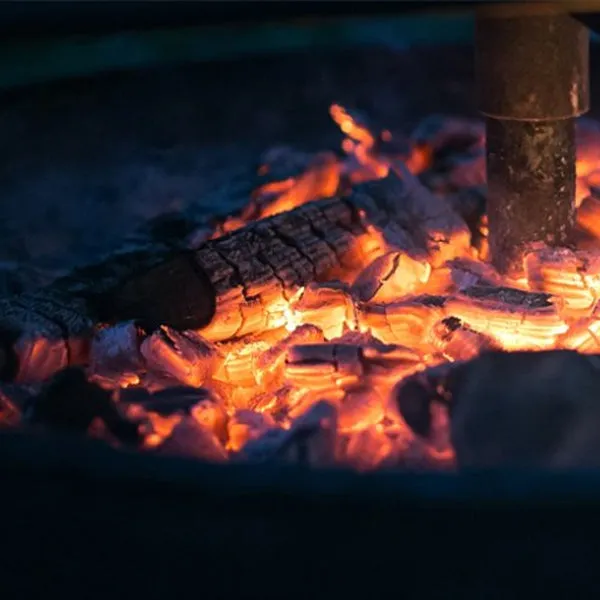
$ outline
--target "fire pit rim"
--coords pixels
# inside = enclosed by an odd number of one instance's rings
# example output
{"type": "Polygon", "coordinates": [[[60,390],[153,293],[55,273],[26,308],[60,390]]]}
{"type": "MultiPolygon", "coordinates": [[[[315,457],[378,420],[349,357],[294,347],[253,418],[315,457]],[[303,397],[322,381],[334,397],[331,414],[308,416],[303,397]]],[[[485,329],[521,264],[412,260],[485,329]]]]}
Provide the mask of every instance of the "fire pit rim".
{"type": "Polygon", "coordinates": [[[590,470],[555,471],[487,470],[456,472],[414,472],[395,470],[361,473],[341,468],[327,468],[313,469],[297,466],[244,463],[210,464],[187,458],[171,457],[114,449],[99,441],[57,434],[33,434],[20,431],[0,432],[0,471],[6,483],[13,477],[28,477],[58,481],[67,479],[99,486],[107,481],[136,488],[147,487],[148,491],[169,489],[171,494],[190,492],[218,502],[244,496],[245,502],[268,495],[279,497],[281,501],[308,503],[341,502],[345,505],[401,505],[407,508],[458,507],[471,505],[480,509],[549,506],[565,510],[589,501],[596,502],[600,494],[600,471],[590,470]]]}

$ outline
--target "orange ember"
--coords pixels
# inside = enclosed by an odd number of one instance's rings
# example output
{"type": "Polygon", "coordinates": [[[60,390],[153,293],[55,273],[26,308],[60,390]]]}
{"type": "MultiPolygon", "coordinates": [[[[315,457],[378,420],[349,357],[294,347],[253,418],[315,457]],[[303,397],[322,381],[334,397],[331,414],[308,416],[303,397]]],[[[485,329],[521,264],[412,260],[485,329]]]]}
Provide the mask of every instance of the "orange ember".
{"type": "MultiPolygon", "coordinates": [[[[213,237],[242,228],[245,224],[289,211],[309,202],[355,191],[396,173],[420,198],[398,192],[391,200],[408,216],[399,223],[371,220],[367,210],[360,211],[361,229],[333,263],[326,278],[301,286],[267,280],[248,289],[234,288],[219,298],[216,316],[208,327],[196,332],[177,332],[165,327],[144,337],[137,362],[128,348],[130,367],[119,373],[100,362],[91,364],[91,375],[105,387],[120,388],[143,386],[153,391],[178,384],[208,390],[188,415],[176,411],[168,416],[134,403],[129,409],[145,420],[147,448],[173,447],[176,436],[201,436],[197,451],[209,460],[221,460],[226,456],[294,461],[301,455],[318,464],[346,464],[362,470],[396,464],[452,465],[452,450],[447,442],[436,446],[416,437],[404,422],[391,399],[392,389],[404,378],[430,366],[466,360],[489,348],[538,350],[563,347],[588,353],[600,351],[600,202],[589,194],[600,182],[600,133],[579,128],[578,193],[579,231],[585,242],[578,250],[534,246],[524,258],[524,277],[518,281],[503,280],[487,261],[487,221],[482,212],[466,227],[467,211],[450,224],[438,208],[451,197],[460,202],[460,183],[481,180],[481,126],[476,122],[453,120],[444,132],[405,139],[386,129],[379,130],[336,103],[329,113],[344,135],[339,156],[330,151],[314,156],[300,172],[259,186],[245,212],[222,223],[213,237]],[[460,160],[437,173],[434,168],[441,145],[454,135],[472,140],[460,160]],[[429,177],[433,193],[420,184],[416,176],[429,177]]],[[[35,368],[43,349],[33,347],[30,367],[35,368]]],[[[301,231],[296,239],[284,238],[302,254],[301,231]]],[[[267,164],[260,166],[261,176],[267,176],[272,168],[267,164]]],[[[329,243],[326,233],[320,232],[325,252],[329,243]]],[[[376,202],[387,202],[383,188],[376,202]]],[[[435,417],[443,424],[447,413],[435,417]]]]}

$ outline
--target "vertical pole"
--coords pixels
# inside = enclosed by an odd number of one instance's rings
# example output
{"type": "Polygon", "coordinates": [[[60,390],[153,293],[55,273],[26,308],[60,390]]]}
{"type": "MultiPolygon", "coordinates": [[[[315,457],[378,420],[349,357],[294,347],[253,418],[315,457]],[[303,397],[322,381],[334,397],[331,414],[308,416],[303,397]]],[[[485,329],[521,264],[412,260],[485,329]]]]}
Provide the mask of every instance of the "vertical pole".
{"type": "Polygon", "coordinates": [[[480,110],[486,117],[489,236],[491,260],[500,273],[518,276],[522,271],[522,256],[529,244],[540,240],[551,246],[569,245],[575,218],[575,118],[589,110],[589,35],[587,29],[568,14],[551,4],[520,3],[509,5],[494,5],[478,10],[476,22],[476,73],[479,91],[480,110]]]}

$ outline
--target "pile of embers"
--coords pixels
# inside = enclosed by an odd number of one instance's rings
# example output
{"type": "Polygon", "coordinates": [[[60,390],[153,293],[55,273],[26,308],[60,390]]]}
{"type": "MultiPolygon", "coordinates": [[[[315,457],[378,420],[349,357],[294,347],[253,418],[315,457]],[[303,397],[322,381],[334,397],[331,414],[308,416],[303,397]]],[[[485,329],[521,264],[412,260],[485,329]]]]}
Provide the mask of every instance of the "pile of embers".
{"type": "Polygon", "coordinates": [[[426,120],[408,137],[376,126],[363,116],[333,104],[330,114],[343,132],[342,151],[311,155],[279,147],[266,153],[259,173],[264,179],[241,213],[185,239],[186,251],[123,256],[55,283],[51,288],[5,300],[0,306],[1,361],[6,382],[0,396],[0,424],[35,429],[51,428],[87,434],[117,445],[208,460],[281,461],[319,466],[348,465],[361,470],[386,467],[431,468],[508,463],[524,465],[600,465],[600,402],[600,361],[593,355],[600,347],[600,200],[593,195],[600,171],[600,127],[582,120],[578,130],[578,247],[554,249],[534,244],[524,259],[524,277],[514,281],[500,276],[487,261],[484,132],[481,122],[435,116],[426,120]]]}

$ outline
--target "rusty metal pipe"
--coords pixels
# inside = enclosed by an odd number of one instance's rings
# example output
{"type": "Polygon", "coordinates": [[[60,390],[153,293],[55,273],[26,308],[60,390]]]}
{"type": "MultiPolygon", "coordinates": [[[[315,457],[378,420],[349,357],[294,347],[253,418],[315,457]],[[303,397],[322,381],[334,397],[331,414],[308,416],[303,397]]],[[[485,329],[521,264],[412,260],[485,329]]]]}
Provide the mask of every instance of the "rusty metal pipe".
{"type": "Polygon", "coordinates": [[[531,242],[542,241],[552,246],[569,245],[574,223],[575,201],[575,162],[574,119],[589,109],[589,34],[587,28],[555,4],[500,4],[478,9],[476,17],[476,73],[481,111],[487,118],[487,171],[489,194],[489,239],[492,262],[500,272],[517,276],[522,270],[522,254],[531,242]]]}

